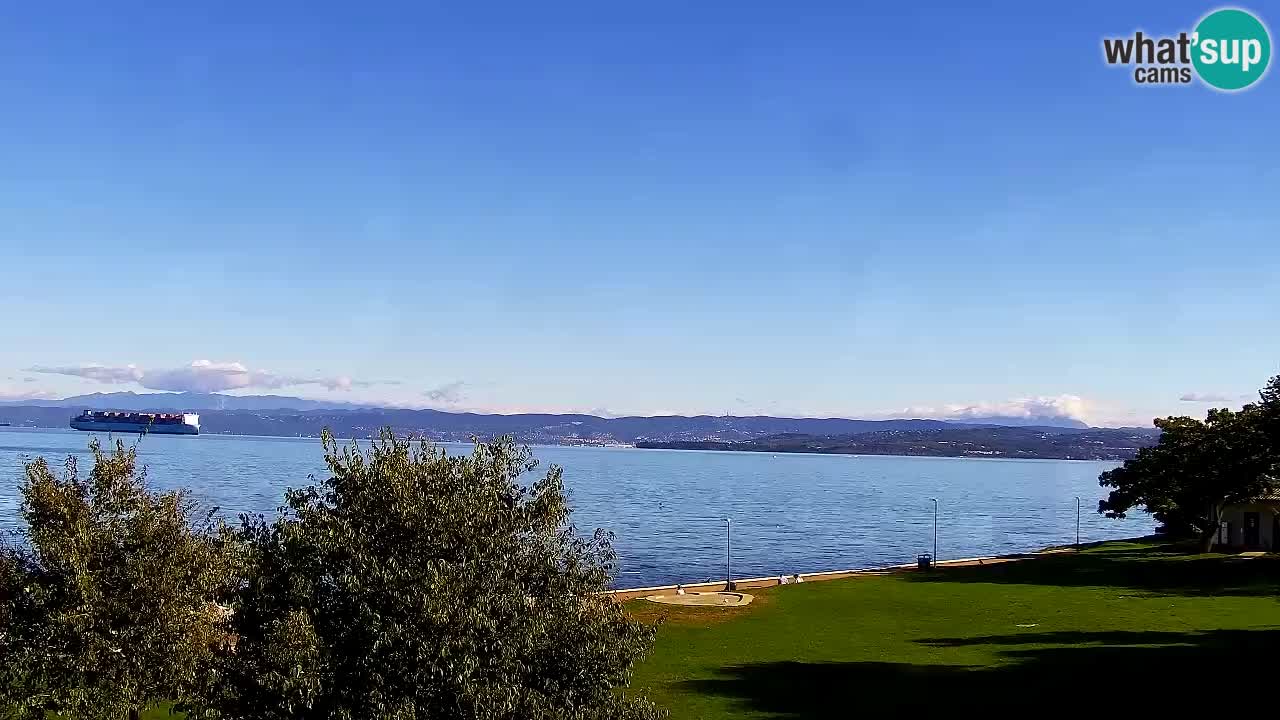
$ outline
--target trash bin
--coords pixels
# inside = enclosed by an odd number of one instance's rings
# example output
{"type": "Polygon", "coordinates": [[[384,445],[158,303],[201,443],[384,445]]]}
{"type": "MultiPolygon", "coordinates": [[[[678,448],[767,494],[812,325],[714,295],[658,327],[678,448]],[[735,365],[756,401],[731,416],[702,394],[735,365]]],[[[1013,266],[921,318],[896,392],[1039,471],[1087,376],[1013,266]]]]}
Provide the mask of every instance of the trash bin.
{"type": "Polygon", "coordinates": [[[918,570],[930,570],[932,565],[932,556],[929,554],[921,554],[917,556],[918,570]]]}

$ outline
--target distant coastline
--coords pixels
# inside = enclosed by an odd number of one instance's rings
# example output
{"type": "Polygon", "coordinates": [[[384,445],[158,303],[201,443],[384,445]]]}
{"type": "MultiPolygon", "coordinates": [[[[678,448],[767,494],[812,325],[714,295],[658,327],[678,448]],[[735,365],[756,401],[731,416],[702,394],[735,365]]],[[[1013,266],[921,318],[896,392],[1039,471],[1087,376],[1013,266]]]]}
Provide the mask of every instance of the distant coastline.
{"type": "Polygon", "coordinates": [[[930,430],[874,432],[841,436],[812,436],[785,434],[740,442],[696,441],[644,441],[636,443],[638,449],[651,449],[787,453],[999,459],[1032,459],[1120,461],[1133,457],[1140,448],[1155,444],[1156,435],[1125,429],[1092,429],[1088,431],[1058,431],[1042,428],[977,427],[930,430]]]}
{"type": "MultiPolygon", "coordinates": [[[[727,444],[723,447],[700,447],[705,443],[672,443],[644,442],[633,445],[594,445],[527,442],[529,446],[535,448],[573,448],[603,450],[661,450],[681,452],[734,453],[843,456],[852,458],[861,457],[901,457],[906,458],[997,461],[1004,460],[1033,460],[1079,462],[1119,462],[1118,458],[1078,457],[1050,457],[1021,454],[1002,455],[994,454],[939,454],[888,452],[839,452],[804,449],[784,450],[754,449],[727,444]]],[[[319,442],[319,436],[294,436],[224,433],[204,433],[199,437],[206,440],[212,438],[300,441],[319,442]]],[[[6,431],[52,432],[74,434],[78,431],[60,427],[12,426],[0,426],[6,431]]],[[[470,446],[471,442],[462,440],[429,440],[434,443],[445,445],[470,446]]],[[[353,440],[366,441],[368,436],[337,436],[340,443],[353,440]]],[[[117,432],[118,437],[126,436],[117,432]]]]}
{"type": "MultiPolygon", "coordinates": [[[[956,457],[996,457],[1097,460],[1123,460],[1154,441],[1159,432],[1151,428],[1090,428],[1075,421],[1058,426],[990,423],[974,424],[926,419],[867,420],[835,418],[793,418],[762,416],[708,416],[602,417],[593,415],[537,413],[510,415],[382,408],[324,409],[209,409],[199,405],[224,402],[222,397],[120,395],[93,399],[95,405],[171,403],[155,410],[199,411],[202,434],[315,439],[328,427],[338,438],[368,438],[387,426],[397,434],[441,442],[469,443],[472,439],[510,435],[522,443],[532,445],[761,452],[956,457]],[[185,400],[193,406],[174,408],[185,400]]],[[[70,417],[86,407],[70,399],[49,404],[0,404],[0,422],[16,427],[65,428],[70,417]]]]}

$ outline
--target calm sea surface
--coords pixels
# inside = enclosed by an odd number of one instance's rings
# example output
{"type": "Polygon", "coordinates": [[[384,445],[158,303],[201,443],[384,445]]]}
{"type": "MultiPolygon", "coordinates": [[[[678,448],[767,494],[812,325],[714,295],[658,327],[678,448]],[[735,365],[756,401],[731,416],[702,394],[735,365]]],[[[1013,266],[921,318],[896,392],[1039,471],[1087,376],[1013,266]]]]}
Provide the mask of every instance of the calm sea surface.
{"type": "MultiPolygon", "coordinates": [[[[1081,499],[1080,540],[1089,541],[1149,534],[1154,524],[1145,516],[1119,521],[1105,519],[1094,511],[1102,492],[1096,476],[1115,464],[1077,461],[964,459],[741,453],[552,447],[536,447],[535,454],[542,462],[562,465],[574,510],[573,523],[586,532],[599,526],[614,531],[622,569],[615,585],[628,587],[725,577],[725,518],[732,518],[731,554],[735,578],[913,562],[917,553],[933,551],[933,498],[937,498],[938,555],[943,559],[1030,550],[1075,541],[1077,496],[1081,499]]],[[[147,436],[139,447],[154,487],[189,486],[202,501],[233,515],[242,511],[273,513],[287,487],[307,485],[309,475],[325,473],[319,440],[205,435],[195,437],[147,436]]],[[[24,430],[0,428],[0,527],[16,526],[23,461],[43,455],[54,465],[70,454],[85,455],[89,434],[57,430],[24,430]]],[[[451,453],[469,451],[466,445],[447,445],[451,453]]]]}

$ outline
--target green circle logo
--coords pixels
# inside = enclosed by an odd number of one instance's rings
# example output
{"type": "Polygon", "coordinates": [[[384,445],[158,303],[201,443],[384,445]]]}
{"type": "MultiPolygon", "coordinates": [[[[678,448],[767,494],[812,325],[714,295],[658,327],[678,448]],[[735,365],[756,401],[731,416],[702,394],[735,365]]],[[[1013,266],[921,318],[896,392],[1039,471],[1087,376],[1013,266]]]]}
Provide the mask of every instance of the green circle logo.
{"type": "Polygon", "coordinates": [[[1258,81],[1265,74],[1271,55],[1271,40],[1267,29],[1259,19],[1244,10],[1228,8],[1214,11],[1203,18],[1196,27],[1193,37],[1193,64],[1200,78],[1211,87],[1225,91],[1234,91],[1246,88],[1258,81]]]}

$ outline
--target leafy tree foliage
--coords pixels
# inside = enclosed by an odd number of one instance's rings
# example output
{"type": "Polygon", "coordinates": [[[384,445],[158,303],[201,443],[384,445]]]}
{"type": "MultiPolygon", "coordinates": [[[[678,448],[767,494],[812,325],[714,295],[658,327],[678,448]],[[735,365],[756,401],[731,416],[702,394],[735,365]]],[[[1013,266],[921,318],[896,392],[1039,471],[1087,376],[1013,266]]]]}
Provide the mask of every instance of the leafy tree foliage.
{"type": "Polygon", "coordinates": [[[1276,455],[1280,457],[1280,374],[1272,377],[1264,388],[1260,392],[1261,404],[1261,411],[1263,415],[1264,429],[1276,455]]]}
{"type": "Polygon", "coordinates": [[[157,700],[196,701],[209,696],[214,680],[215,647],[226,642],[223,620],[213,601],[230,590],[234,556],[218,526],[192,523],[196,504],[185,492],[150,492],[136,463],[136,449],[119,442],[110,454],[95,440],[89,445],[95,463],[87,478],[81,478],[74,456],[59,476],[40,458],[26,465],[22,510],[26,529],[19,542],[7,545],[0,556],[0,709],[7,705],[27,717],[44,718],[48,711],[79,719],[136,717],[139,710],[157,700]]]}
{"type": "Polygon", "coordinates": [[[1170,533],[1199,535],[1205,550],[1211,549],[1224,505],[1247,501],[1273,489],[1278,456],[1267,427],[1267,416],[1263,406],[1250,404],[1237,411],[1226,409],[1210,409],[1204,422],[1183,416],[1158,419],[1154,423],[1163,431],[1156,446],[1141,449],[1136,456],[1120,467],[1100,474],[1100,485],[1112,488],[1108,497],[1100,502],[1098,511],[1110,517],[1123,517],[1136,506],[1146,508],[1170,533]]]}
{"type": "Polygon", "coordinates": [[[470,456],[449,456],[441,449],[400,439],[386,430],[365,452],[355,446],[340,448],[330,434],[323,438],[330,477],[317,487],[289,491],[281,515],[269,523],[263,518],[244,518],[243,534],[250,570],[234,605],[235,651],[226,656],[227,691],[220,708],[231,718],[571,718],[652,718],[659,714],[645,699],[626,696],[623,689],[634,661],[651,645],[653,629],[630,620],[619,605],[597,592],[606,590],[615,558],[605,533],[583,539],[572,530],[558,467],[526,487],[520,477],[537,466],[529,452],[507,439],[477,444],[470,456]]]}

